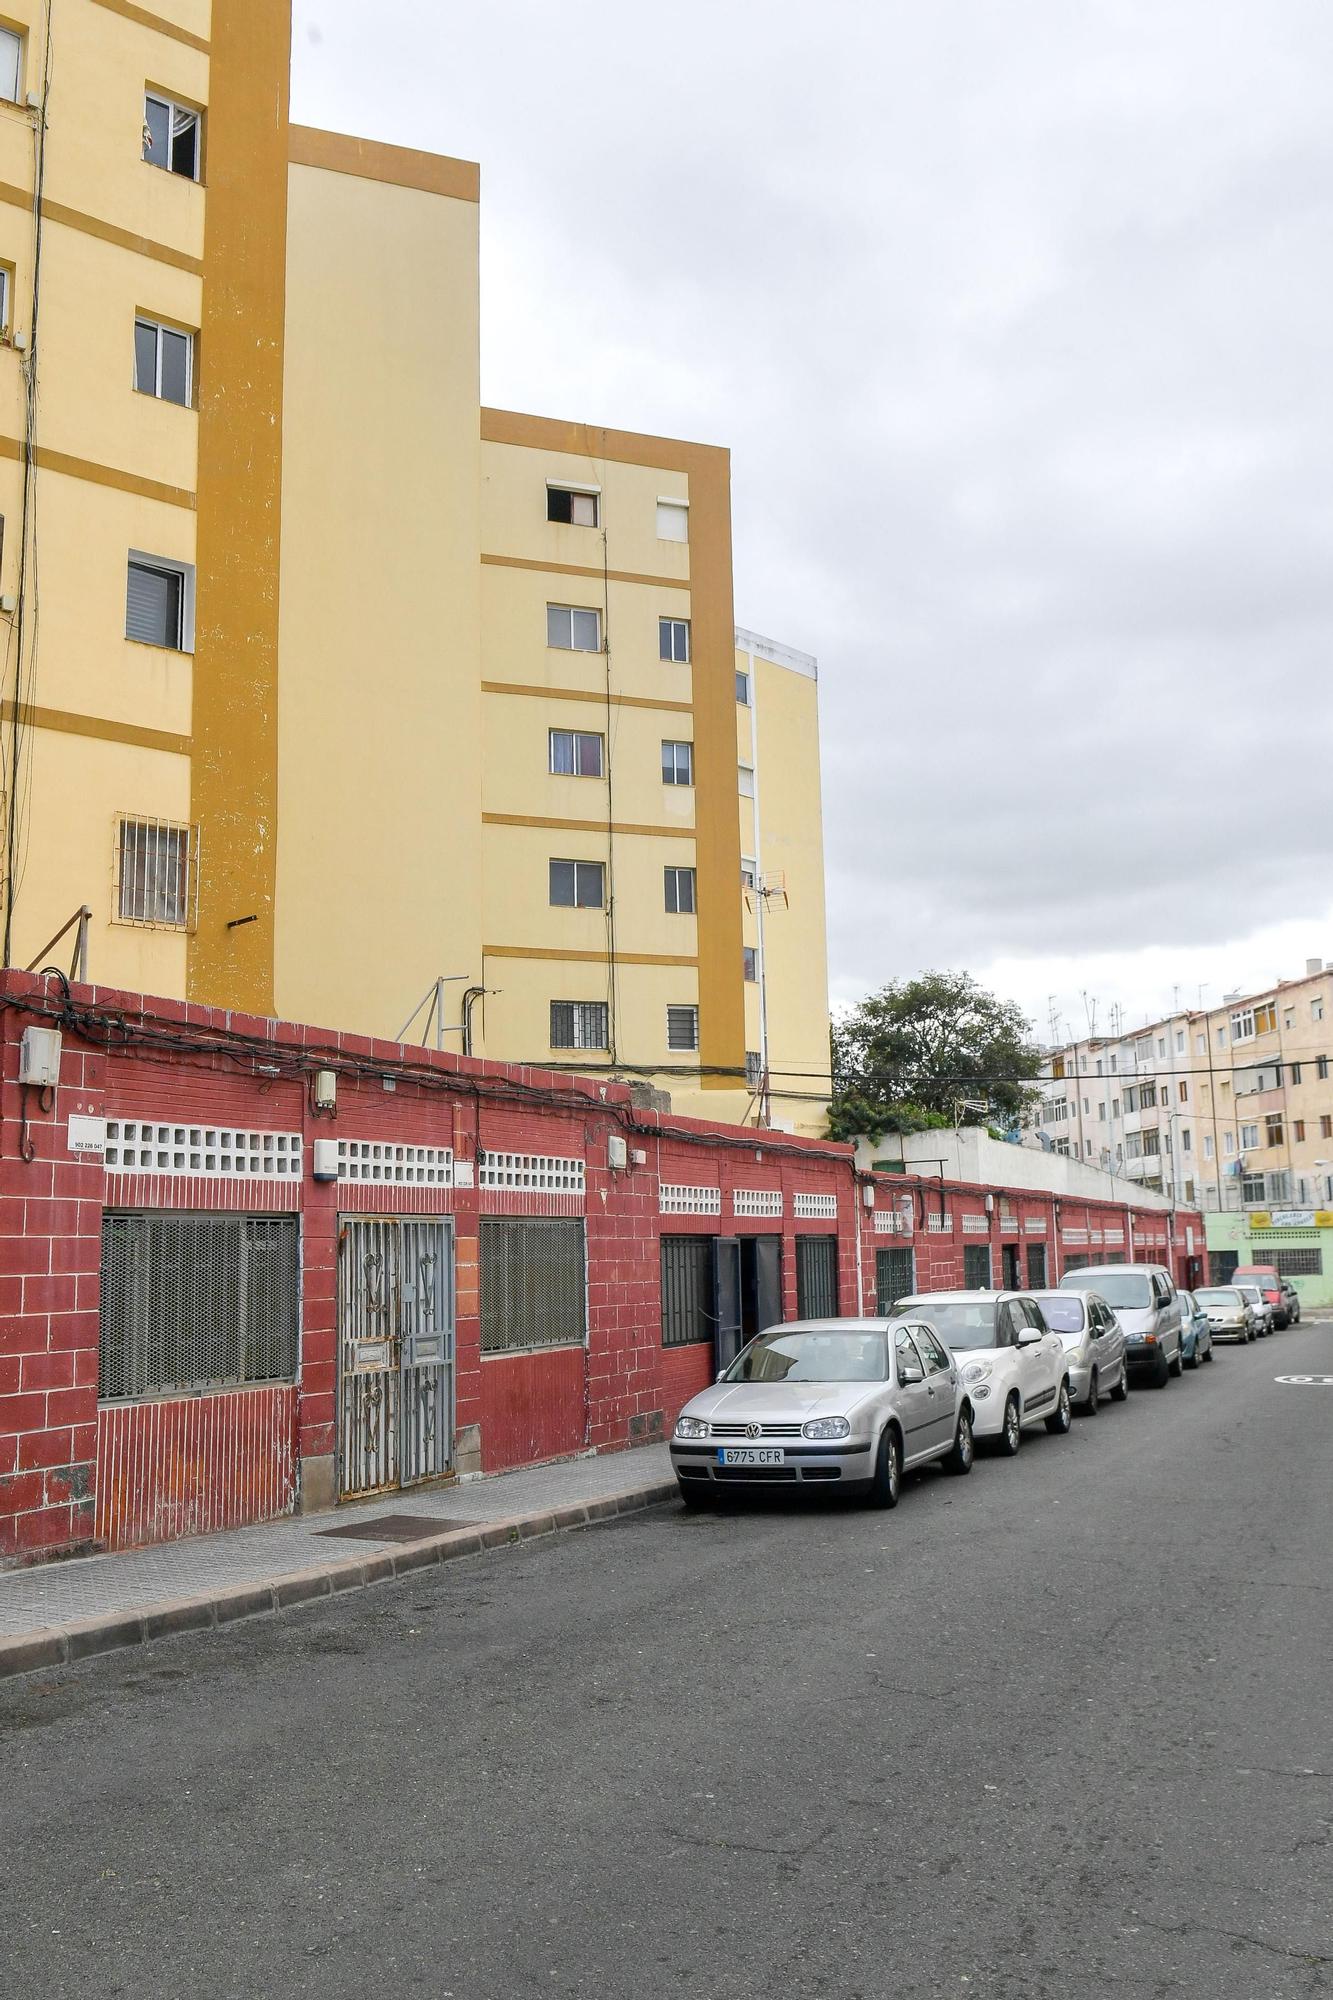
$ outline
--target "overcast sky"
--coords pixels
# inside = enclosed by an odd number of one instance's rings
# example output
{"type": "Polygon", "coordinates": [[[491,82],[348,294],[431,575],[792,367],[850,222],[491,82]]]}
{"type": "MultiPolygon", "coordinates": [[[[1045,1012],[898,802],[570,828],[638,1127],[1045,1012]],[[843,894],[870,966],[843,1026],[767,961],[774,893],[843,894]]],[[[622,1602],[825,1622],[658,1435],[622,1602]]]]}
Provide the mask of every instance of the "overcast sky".
{"type": "Polygon", "coordinates": [[[832,983],[837,1001],[926,967],[966,967],[1022,1003],[1045,1033],[1049,994],[1069,1027],[1084,1030],[1084,991],[1128,1017],[1303,970],[1307,955],[1333,956],[1333,387],[1333,5],[1320,0],[909,0],[680,0],[668,10],[617,0],[295,0],[293,116],[482,162],[482,388],[489,403],[729,444],[733,455],[737,619],[820,657],[832,983]]]}

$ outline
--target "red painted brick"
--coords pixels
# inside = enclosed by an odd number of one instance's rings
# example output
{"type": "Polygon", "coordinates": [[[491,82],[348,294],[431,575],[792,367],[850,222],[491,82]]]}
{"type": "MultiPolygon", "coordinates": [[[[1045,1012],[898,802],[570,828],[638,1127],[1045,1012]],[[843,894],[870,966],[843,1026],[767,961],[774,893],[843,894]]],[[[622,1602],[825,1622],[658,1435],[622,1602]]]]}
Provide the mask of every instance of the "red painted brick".
{"type": "Polygon", "coordinates": [[[20,1514],[43,1504],[44,1476],[41,1470],[17,1472],[0,1479],[0,1513],[20,1514]]]}
{"type": "Polygon", "coordinates": [[[30,1433],[18,1439],[18,1467],[23,1471],[43,1469],[58,1465],[68,1465],[72,1460],[73,1430],[66,1427],[30,1433]]]}
{"type": "Polygon", "coordinates": [[[41,1274],[25,1277],[23,1287],[23,1311],[25,1315],[59,1313],[74,1311],[77,1301],[77,1280],[73,1275],[64,1273],[55,1275],[41,1274]]]}
{"type": "Polygon", "coordinates": [[[21,1389],[26,1390],[64,1389],[73,1386],[75,1356],[71,1353],[58,1351],[31,1354],[23,1357],[21,1363],[21,1389]]]}
{"type": "Polygon", "coordinates": [[[48,1392],[46,1421],[50,1426],[80,1424],[95,1420],[97,1399],[94,1387],[58,1389],[48,1392]]]}

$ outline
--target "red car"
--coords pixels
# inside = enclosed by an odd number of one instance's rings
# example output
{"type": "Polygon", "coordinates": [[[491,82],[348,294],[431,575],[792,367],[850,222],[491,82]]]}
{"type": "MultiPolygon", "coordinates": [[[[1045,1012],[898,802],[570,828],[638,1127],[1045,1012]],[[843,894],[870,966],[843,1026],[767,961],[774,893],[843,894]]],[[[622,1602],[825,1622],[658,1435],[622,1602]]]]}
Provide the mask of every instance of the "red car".
{"type": "Polygon", "coordinates": [[[1236,1267],[1228,1283],[1257,1285],[1273,1312],[1273,1323],[1276,1328],[1285,1328],[1300,1321],[1299,1300],[1294,1287],[1280,1277],[1274,1265],[1254,1265],[1236,1267]]]}

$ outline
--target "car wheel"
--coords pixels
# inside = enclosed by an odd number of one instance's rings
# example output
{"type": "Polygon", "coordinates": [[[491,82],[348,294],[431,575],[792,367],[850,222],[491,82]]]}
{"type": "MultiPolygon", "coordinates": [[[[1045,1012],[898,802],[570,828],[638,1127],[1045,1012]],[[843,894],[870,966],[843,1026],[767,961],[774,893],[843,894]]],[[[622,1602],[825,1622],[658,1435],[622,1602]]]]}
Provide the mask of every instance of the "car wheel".
{"type": "Polygon", "coordinates": [[[1090,1373],[1089,1392],[1085,1407],[1086,1414],[1094,1416],[1099,1415],[1100,1395],[1100,1387],[1095,1369],[1090,1373]]]}
{"type": "Polygon", "coordinates": [[[1201,1364],[1201,1358],[1199,1350],[1199,1340],[1196,1334],[1192,1351],[1190,1355],[1188,1364],[1192,1370],[1197,1370],[1201,1364]]]}
{"type": "Polygon", "coordinates": [[[873,1504],[890,1510],[897,1505],[901,1489],[901,1448],[896,1434],[890,1426],[885,1430],[881,1439],[871,1486],[871,1499],[873,1504]]]}
{"type": "Polygon", "coordinates": [[[966,1475],[971,1471],[975,1455],[975,1448],[970,1411],[966,1407],[959,1412],[953,1445],[943,1460],[944,1469],[951,1474],[966,1475]]]}
{"type": "Polygon", "coordinates": [[[1214,1355],[1213,1345],[1210,1337],[1209,1343],[1205,1351],[1203,1358],[1204,1362],[1209,1364],[1213,1361],[1214,1355]]]}
{"type": "Polygon", "coordinates": [[[1155,1387],[1160,1388],[1165,1387],[1168,1381],[1170,1372],[1169,1365],[1164,1354],[1159,1352],[1154,1370],[1153,1381],[1155,1387]]]}
{"type": "Polygon", "coordinates": [[[1019,1399],[1016,1393],[1011,1393],[1006,1402],[1002,1427],[998,1442],[998,1448],[1001,1455],[1011,1457],[1017,1455],[1022,1441],[1022,1434],[1019,1399]]]}
{"type": "Polygon", "coordinates": [[[1053,1435],[1063,1435],[1069,1432],[1072,1422],[1072,1406],[1067,1378],[1062,1378],[1058,1394],[1055,1411],[1045,1421],[1047,1432],[1053,1435]]]}
{"type": "Polygon", "coordinates": [[[698,1509],[706,1503],[707,1495],[703,1482],[696,1483],[678,1480],[679,1495],[682,1503],[687,1509],[698,1509]]]}
{"type": "Polygon", "coordinates": [[[1175,1356],[1168,1365],[1171,1375],[1178,1378],[1182,1376],[1184,1367],[1183,1349],[1179,1344],[1175,1356]]]}
{"type": "Polygon", "coordinates": [[[1127,1362],[1122,1360],[1122,1366],[1119,1380],[1112,1388],[1110,1392],[1112,1400],[1121,1403],[1127,1400],[1129,1392],[1129,1379],[1127,1362]]]}

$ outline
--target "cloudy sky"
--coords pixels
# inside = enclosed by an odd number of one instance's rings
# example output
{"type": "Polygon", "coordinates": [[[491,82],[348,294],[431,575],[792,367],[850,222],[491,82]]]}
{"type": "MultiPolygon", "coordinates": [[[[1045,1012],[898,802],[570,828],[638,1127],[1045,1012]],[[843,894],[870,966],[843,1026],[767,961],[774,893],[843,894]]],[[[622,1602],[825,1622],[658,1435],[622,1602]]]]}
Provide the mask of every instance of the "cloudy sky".
{"type": "Polygon", "coordinates": [[[967,967],[1022,1003],[1044,1031],[1050,1007],[1082,1032],[1085,993],[1128,1017],[1301,971],[1309,954],[1333,958],[1333,259],[1333,7],[1320,0],[765,0],[680,0],[667,11],[624,0],[295,0],[293,116],[482,162],[483,395],[492,403],[731,445],[739,621],[820,656],[832,979],[837,1000],[926,967],[967,967]]]}

